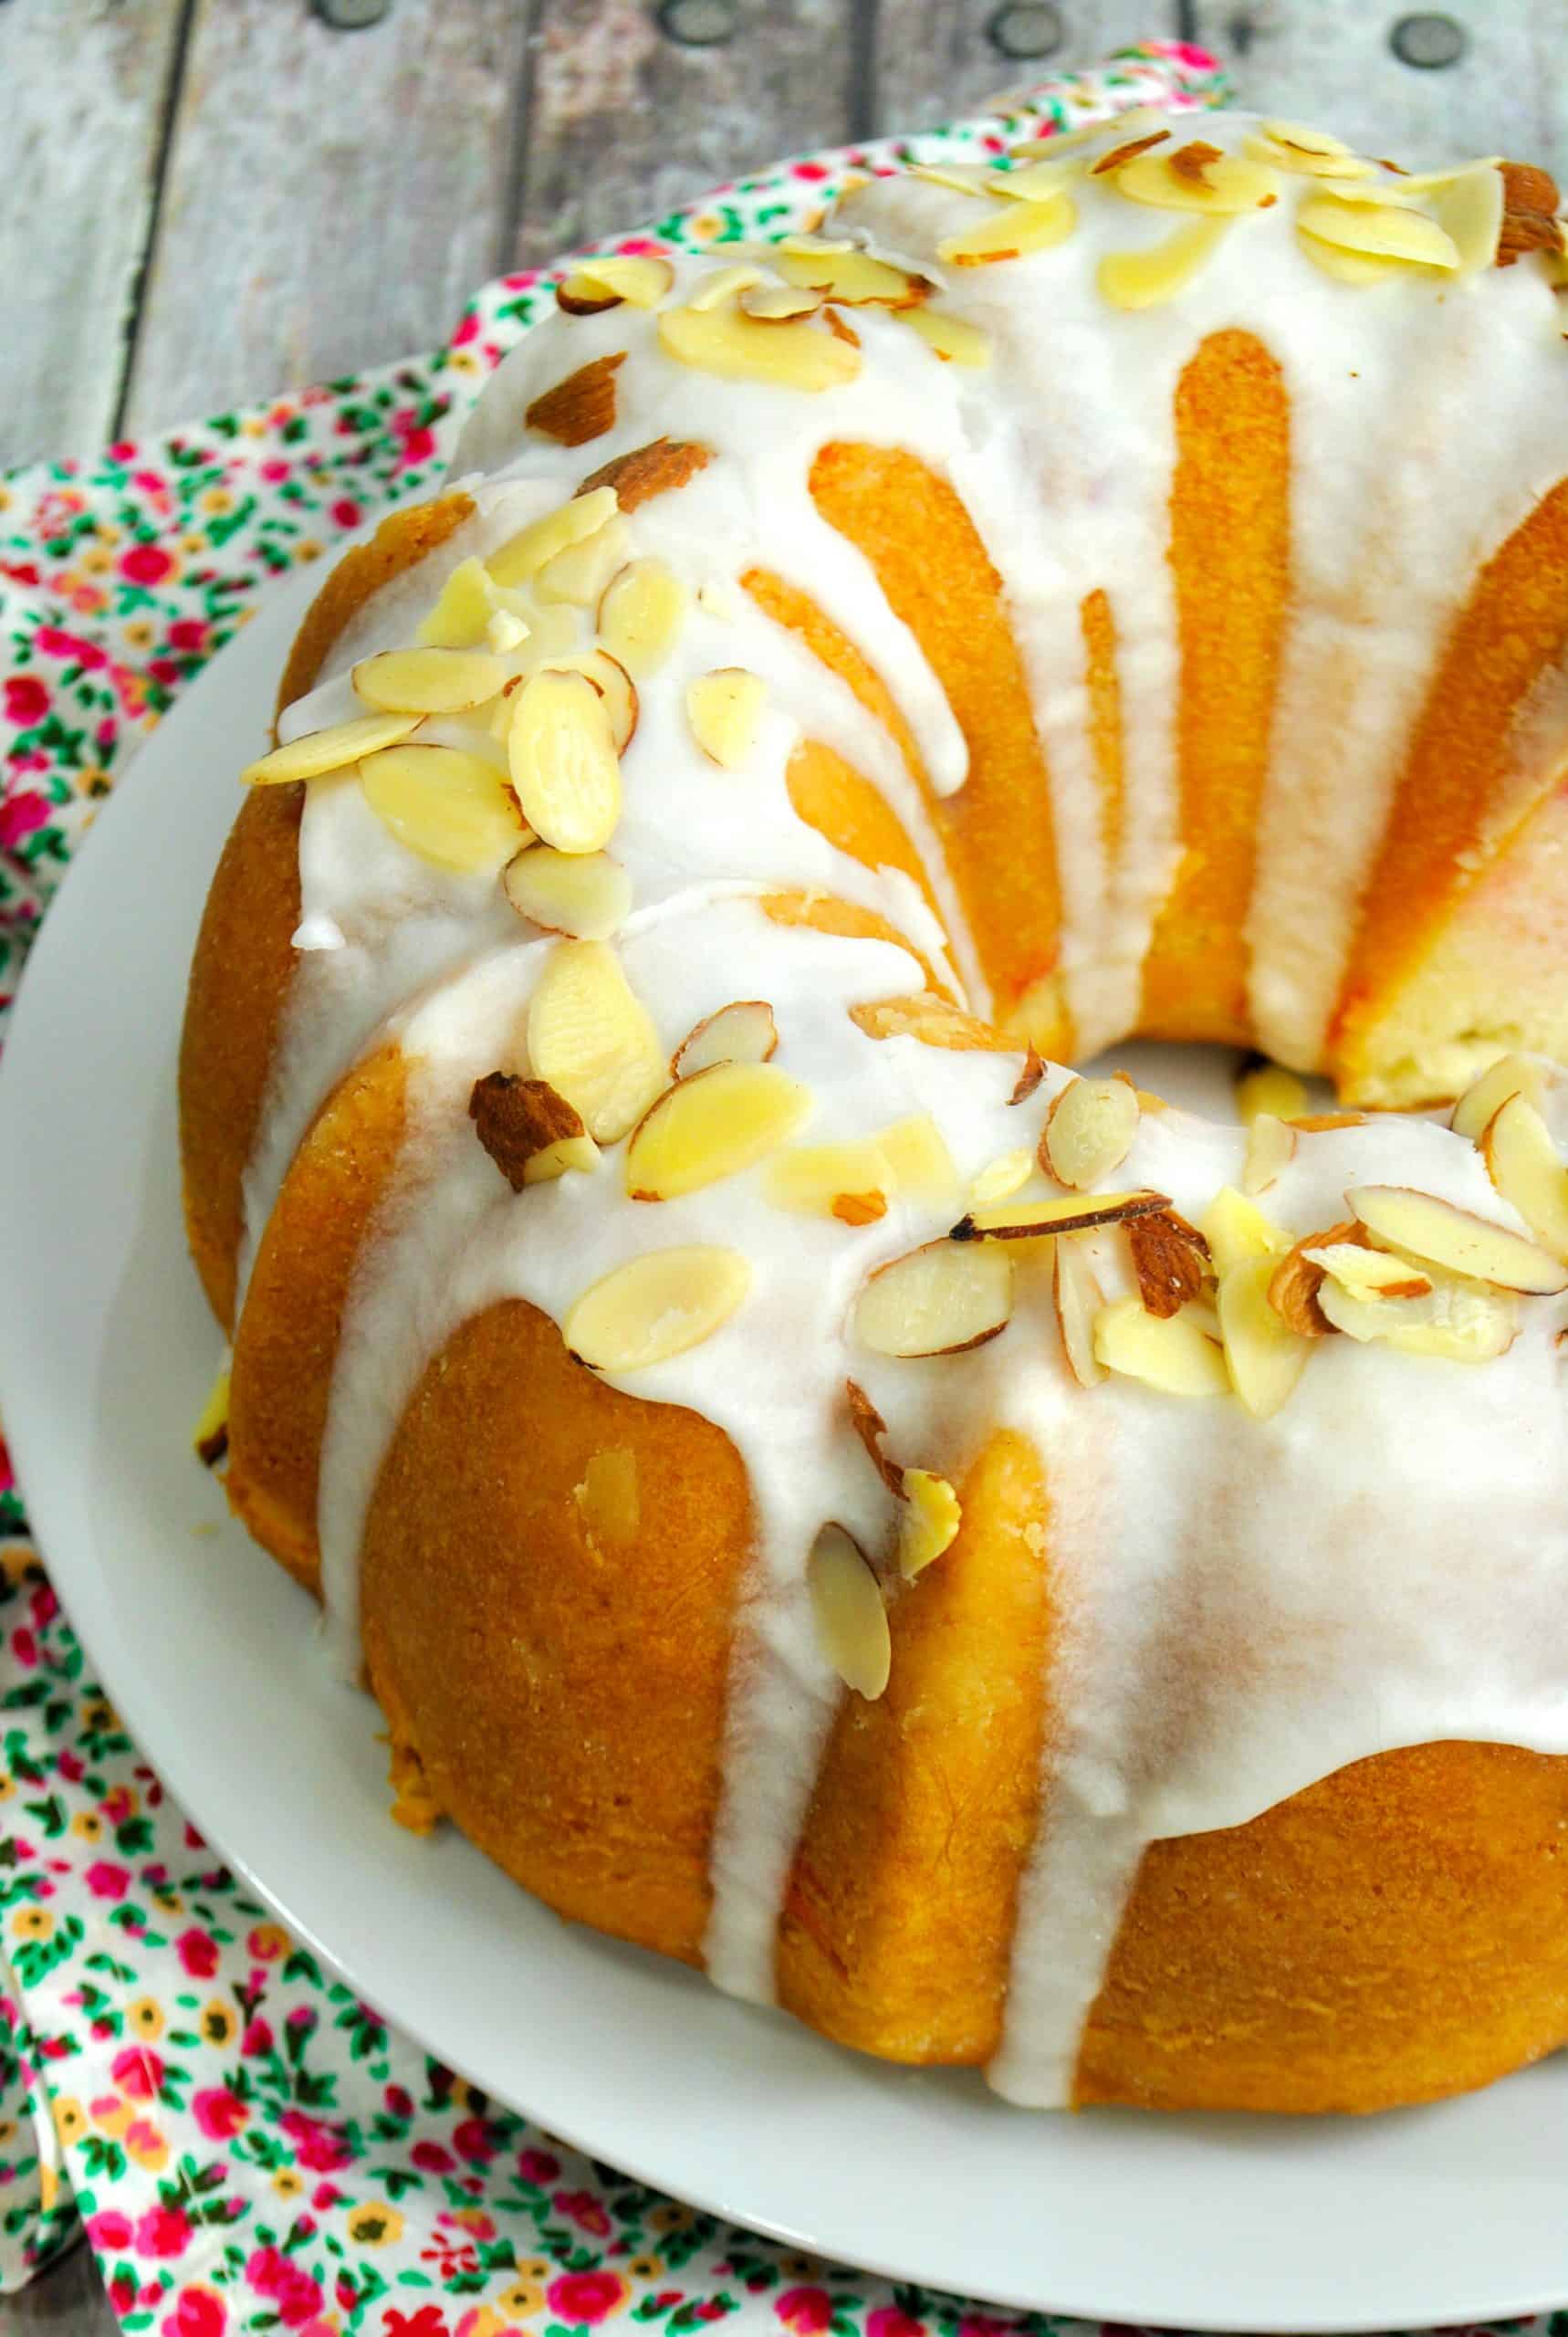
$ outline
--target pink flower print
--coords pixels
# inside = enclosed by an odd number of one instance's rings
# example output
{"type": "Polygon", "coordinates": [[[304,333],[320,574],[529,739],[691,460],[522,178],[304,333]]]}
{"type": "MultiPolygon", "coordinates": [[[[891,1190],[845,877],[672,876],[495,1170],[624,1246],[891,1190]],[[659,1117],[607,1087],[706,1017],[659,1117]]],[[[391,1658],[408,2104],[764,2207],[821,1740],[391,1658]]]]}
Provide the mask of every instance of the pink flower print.
{"type": "Polygon", "coordinates": [[[411,2314],[405,2314],[394,2308],[389,2308],[384,2315],[383,2337],[447,2337],[447,2324],[440,2308],[434,2304],[425,2304],[411,2314]]]}
{"type": "Polygon", "coordinates": [[[332,2185],[323,2182],[317,2185],[311,2196],[311,2205],[319,2212],[324,2212],[340,2202],[344,2196],[332,2185]]]}
{"type": "Polygon", "coordinates": [[[1201,47],[1192,44],[1178,41],[1162,44],[1163,52],[1175,62],[1185,68],[1200,72],[1212,72],[1216,66],[1216,58],[1211,53],[1201,47]]]}
{"type": "Polygon", "coordinates": [[[893,2306],[883,2306],[873,2310],[866,2317],[866,2337],[925,2337],[925,2324],[893,2306]]]}
{"type": "Polygon", "coordinates": [[[221,2337],[227,2317],[225,2303],[210,2288],[193,2286],[182,2290],[172,2311],[166,2315],[162,2323],[162,2337],[221,2337]]]}
{"type": "Polygon", "coordinates": [[[547,2290],[548,2303],[562,2321],[573,2323],[599,2324],[622,2309],[630,2295],[630,2283],[621,2275],[603,2269],[593,2271],[564,2274],[557,2278],[547,2290]]]}
{"type": "Polygon", "coordinates": [[[335,2173],[350,2163],[351,2154],[339,2133],[302,2111],[293,2110],[283,2113],[277,2123],[294,2144],[298,2164],[310,2172],[325,2174],[335,2173]]]}
{"type": "Polygon", "coordinates": [[[555,2180],[560,2174],[560,2163],[552,2154],[529,2147],[519,2153],[517,2163],[518,2175],[524,2183],[542,2187],[555,2180]]]}
{"type": "Polygon", "coordinates": [[[423,2172],[442,2175],[451,2170],[455,2164],[452,2154],[441,2144],[432,2140],[423,2140],[414,2144],[410,2154],[413,2164],[423,2172]]]}
{"type": "Polygon", "coordinates": [[[128,548],[120,561],[120,572],[131,582],[150,589],[164,582],[174,567],[172,556],[162,547],[152,543],[136,543],[128,548]]]}
{"type": "Polygon", "coordinates": [[[413,2114],[413,2098],[405,2089],[392,2084],[385,2090],[385,2100],[388,2110],[396,2117],[406,2118],[413,2114]]]}
{"type": "Polygon", "coordinates": [[[554,2204],[558,2211],[592,2237],[608,2237],[611,2229],[608,2215],[596,2195],[590,2191],[564,2192],[555,2194],[554,2204]]]}
{"type": "Polygon", "coordinates": [[[283,2324],[297,2331],[317,2315],[323,2300],[319,2285],[307,2270],[273,2246],[254,2252],[246,2264],[246,2276],[258,2293],[274,2300],[283,2324]]]}
{"type": "Polygon", "coordinates": [[[183,2210],[158,2205],[146,2210],[136,2224],[134,2237],[137,2252],[144,2257],[165,2258],[176,2257],[183,2252],[191,2238],[191,2227],[183,2210]]]}
{"type": "Polygon", "coordinates": [[[9,1492],[13,1487],[15,1481],[8,1450],[2,1436],[0,1436],[0,1493],[9,1492]]]}
{"type": "Polygon", "coordinates": [[[831,2303],[827,2292],[820,2287],[798,2287],[783,2292],[775,2301],[775,2313],[797,2337],[819,2337],[819,2332],[828,2330],[831,2320],[831,2303]]]}
{"type": "MultiPolygon", "coordinates": [[[[40,793],[31,791],[22,791],[0,802],[0,850],[15,849],[28,834],[47,823],[49,812],[48,801],[40,793]]],[[[10,1482],[9,1462],[6,1462],[6,1483],[10,1482]]]]}
{"type": "Polygon", "coordinates": [[[497,2144],[489,2123],[484,2118],[471,2117],[459,2122],[453,2132],[453,2144],[459,2155],[469,2160],[487,2161],[496,2154],[497,2144]]]}
{"type": "Polygon", "coordinates": [[[109,1900],[121,1899],[129,1886],[130,1875],[125,1868],[105,1861],[96,1861],[88,1869],[85,1879],[89,1891],[97,1897],[109,1900]]]}
{"type": "Polygon", "coordinates": [[[111,443],[107,451],[108,459],[124,466],[134,460],[137,450],[137,442],[121,440],[111,443]]]}
{"type": "Polygon", "coordinates": [[[117,2211],[104,2210],[88,2218],[86,2227],[91,2245],[100,2252],[121,2250],[130,2246],[133,2237],[133,2227],[129,2218],[117,2211]]]}
{"type": "Polygon", "coordinates": [[[181,619],[173,622],[169,627],[169,639],[172,646],[184,654],[198,654],[205,647],[209,628],[204,621],[196,619],[181,619]]]}
{"type": "Polygon", "coordinates": [[[163,2076],[163,2066],[159,2057],[145,2047],[136,2046],[126,2049],[116,2057],[110,2071],[114,2080],[130,2098],[145,2101],[156,2098],[161,2089],[163,2076]]]}
{"type": "Polygon", "coordinates": [[[48,689],[37,676],[29,674],[9,676],[5,684],[5,718],[18,728],[26,728],[42,720],[48,711],[50,701],[48,689]]]}
{"type": "Polygon", "coordinates": [[[248,2121],[248,2108],[225,2087],[204,2089],[193,2096],[192,2109],[201,2131],[208,2139],[218,2142],[227,2141],[241,2131],[248,2121]]]}
{"type": "Polygon", "coordinates": [[[274,2049],[274,2038],[272,2030],[265,2019],[257,2017],[251,2020],[246,2028],[242,2041],[242,2053],[246,2056],[266,2055],[274,2049]]]}
{"type": "Polygon", "coordinates": [[[193,1926],[182,1934],[174,1943],[182,1965],[187,1974],[195,1978],[209,1979],[214,1975],[218,1968],[219,1957],[217,1946],[208,1934],[193,1926]]]}
{"type": "Polygon", "coordinates": [[[41,627],[34,637],[37,644],[46,649],[47,654],[75,662],[86,670],[99,671],[109,664],[108,654],[98,642],[59,628],[41,627]]]}
{"type": "Polygon", "coordinates": [[[451,344],[454,348],[465,346],[477,337],[480,330],[480,320],[476,310],[469,310],[460,320],[451,338],[451,344]]]}
{"type": "Polygon", "coordinates": [[[137,2288],[133,2276],[121,2267],[111,2278],[109,2283],[109,2293],[115,2309],[122,2319],[130,2313],[136,2302],[137,2288]]]}
{"type": "Polygon", "coordinates": [[[358,525],[362,516],[361,506],[350,497],[343,497],[335,500],[330,508],[330,515],[335,524],[343,529],[350,529],[358,525]]]}
{"type": "Polygon", "coordinates": [[[269,484],[278,484],[288,477],[291,468],[290,463],[285,458],[274,456],[263,461],[259,467],[263,480],[269,484]]]}
{"type": "Polygon", "coordinates": [[[156,498],[162,498],[167,495],[167,484],[162,475],[155,469],[142,468],[132,473],[132,483],[145,493],[156,498]]]}

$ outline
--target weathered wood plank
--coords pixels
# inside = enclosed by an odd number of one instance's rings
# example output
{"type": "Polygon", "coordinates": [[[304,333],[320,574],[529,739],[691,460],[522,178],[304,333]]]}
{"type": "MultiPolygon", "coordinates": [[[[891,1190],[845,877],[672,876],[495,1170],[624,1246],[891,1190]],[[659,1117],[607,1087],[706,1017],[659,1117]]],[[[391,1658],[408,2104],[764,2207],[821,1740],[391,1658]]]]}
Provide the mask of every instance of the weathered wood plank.
{"type": "Polygon", "coordinates": [[[1354,0],[1197,0],[1197,38],[1219,49],[1230,66],[1240,103],[1316,122],[1413,166],[1469,154],[1502,151],[1568,175],[1568,78],[1562,67],[1568,42],[1568,0],[1441,0],[1435,10],[1418,11],[1354,0]],[[1410,66],[1396,57],[1389,37],[1403,15],[1438,14],[1461,27],[1467,38],[1460,61],[1437,70],[1410,66]]]}
{"type": "Polygon", "coordinates": [[[89,451],[110,436],[123,364],[124,335],[150,215],[162,111],[185,0],[11,0],[0,11],[0,85],[5,110],[5,171],[0,179],[0,282],[5,286],[5,327],[0,338],[0,465],[89,451]]]}
{"type": "Polygon", "coordinates": [[[527,10],[509,0],[400,0],[375,27],[336,33],[306,8],[268,0],[198,0],[132,369],[127,427],[147,430],[429,347],[446,336],[467,294],[498,265],[516,106],[527,41],[527,10]]]}
{"type": "MultiPolygon", "coordinates": [[[[1009,37],[1000,8],[976,0],[881,0],[875,33],[873,121],[878,133],[917,128],[977,110],[999,93],[1023,88],[1053,74],[1096,64],[1120,46],[1141,39],[1176,37],[1179,29],[1177,0],[1095,0],[1092,6],[1061,0],[1053,12],[1061,32],[1059,46],[1034,56],[1008,55],[988,28],[996,22],[1002,38],[1009,37]]],[[[1019,40],[1049,24],[1049,11],[1019,5],[1011,12],[1019,40]]]]}
{"type": "Polygon", "coordinates": [[[82,2239],[20,2291],[0,2298],[0,2337],[116,2337],[120,2325],[104,2288],[90,2248],[82,2239]]]}
{"type": "Polygon", "coordinates": [[[572,246],[652,218],[713,185],[798,150],[845,141],[863,131],[858,99],[861,7],[840,0],[796,0],[786,8],[767,0],[736,0],[733,35],[712,46],[685,46],[659,28],[653,8],[636,0],[541,0],[538,15],[524,157],[515,211],[512,264],[532,265],[572,246]]]}

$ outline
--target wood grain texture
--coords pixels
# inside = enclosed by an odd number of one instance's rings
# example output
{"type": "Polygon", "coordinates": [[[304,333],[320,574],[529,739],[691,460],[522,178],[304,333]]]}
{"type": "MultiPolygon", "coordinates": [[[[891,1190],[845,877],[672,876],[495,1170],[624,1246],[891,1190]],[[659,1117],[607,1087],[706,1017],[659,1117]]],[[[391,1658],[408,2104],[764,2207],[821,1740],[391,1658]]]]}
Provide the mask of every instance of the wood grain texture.
{"type": "Polygon", "coordinates": [[[82,2238],[19,2292],[0,2297],[0,2337],[118,2337],[120,2323],[108,2299],[90,2248],[82,2238]]]}
{"type": "Polygon", "coordinates": [[[0,11],[0,84],[5,113],[5,170],[0,178],[0,280],[5,287],[5,327],[0,338],[0,466],[91,450],[112,435],[125,332],[150,218],[163,110],[183,0],[10,0],[0,11]]]}
{"type": "Polygon", "coordinates": [[[446,337],[467,294],[498,265],[517,95],[524,69],[528,13],[513,0],[398,0],[382,24],[361,32],[334,32],[302,6],[276,0],[197,0],[142,317],[133,353],[128,427],[150,429],[427,348],[446,337]]]}
{"type": "Polygon", "coordinates": [[[1459,62],[1439,69],[1413,68],[1396,57],[1388,37],[1402,15],[1418,12],[1392,0],[1196,0],[1197,38],[1222,52],[1232,72],[1239,103],[1321,123],[1351,141],[1413,166],[1494,151],[1543,164],[1562,179],[1568,174],[1568,0],[1438,0],[1435,11],[1464,27],[1468,46],[1459,62]]]}
{"type": "Polygon", "coordinates": [[[523,166],[517,185],[511,253],[513,265],[532,265],[578,243],[653,218],[725,179],[765,166],[787,152],[847,141],[863,132],[858,92],[862,12],[871,0],[737,0],[734,37],[716,47],[683,47],[659,29],[653,7],[636,0],[538,0],[523,166]]]}
{"type": "Polygon", "coordinates": [[[1063,39],[1051,53],[1027,58],[1009,57],[996,45],[988,29],[998,11],[993,0],[880,0],[874,40],[873,129],[879,134],[919,128],[982,109],[987,102],[1009,90],[1029,87],[1052,74],[1092,65],[1121,45],[1145,38],[1176,37],[1179,29],[1177,0],[1097,0],[1091,5],[1058,0],[1063,39]]]}

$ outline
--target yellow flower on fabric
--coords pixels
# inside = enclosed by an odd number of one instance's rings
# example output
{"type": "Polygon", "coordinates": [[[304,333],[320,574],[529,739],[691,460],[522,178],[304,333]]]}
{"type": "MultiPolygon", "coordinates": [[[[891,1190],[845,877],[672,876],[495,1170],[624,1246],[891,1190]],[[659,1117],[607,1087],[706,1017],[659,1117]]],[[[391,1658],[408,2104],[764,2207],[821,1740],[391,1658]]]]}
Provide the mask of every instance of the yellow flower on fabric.
{"type": "Polygon", "coordinates": [[[136,2163],[152,2172],[160,2171],[168,2163],[170,2153],[167,2142],[161,2130],[142,2116],[132,2121],[123,2137],[124,2146],[129,2156],[136,2163]]]}
{"type": "Polygon", "coordinates": [[[0,485],[0,510],[5,510],[10,508],[13,500],[10,491],[4,487],[0,485]]]}
{"type": "Polygon", "coordinates": [[[354,2208],[349,2217],[349,2237],[357,2248],[390,2248],[393,2240],[402,2238],[402,2219],[395,2207],[389,2207],[384,2199],[367,2199],[361,2206],[354,2208]]]}
{"type": "Polygon", "coordinates": [[[204,491],[201,499],[204,510],[224,515],[234,508],[234,496],[227,487],[214,487],[204,491]]]}
{"type": "Polygon", "coordinates": [[[541,2256],[518,2259],[514,2269],[518,2278],[525,2282],[542,2282],[550,2279],[558,2269],[552,2258],[541,2256]]]}
{"type": "MultiPolygon", "coordinates": [[[[77,785],[79,792],[91,798],[100,798],[111,792],[112,781],[107,771],[97,766],[87,766],[77,775],[77,785]]],[[[89,1838],[97,1840],[97,1834],[89,1838]]]]}
{"type": "Polygon", "coordinates": [[[481,362],[471,351],[458,350],[451,352],[447,360],[448,369],[464,375],[477,376],[485,370],[481,362]]]}
{"type": "Polygon", "coordinates": [[[131,649],[141,651],[151,649],[156,639],[156,629],[151,621],[144,617],[136,617],[126,622],[122,629],[125,641],[131,649]]]}
{"type": "Polygon", "coordinates": [[[320,558],[323,547],[313,539],[302,539],[296,548],[297,557],[300,561],[308,563],[320,558]]]}
{"type": "Polygon", "coordinates": [[[16,1789],[15,1781],[8,1773],[0,1773],[0,1802],[5,1802],[13,1797],[16,1789]]]}
{"type": "Polygon", "coordinates": [[[54,2166],[43,2163],[38,2169],[39,2199],[42,2209],[47,2215],[54,2206],[59,2191],[59,2178],[54,2166]]]}
{"type": "Polygon", "coordinates": [[[120,1733],[120,1725],[117,1713],[106,1699],[100,1697],[89,1700],[83,1706],[82,1718],[84,1725],[90,1731],[104,1733],[120,1733]]]}
{"type": "Polygon", "coordinates": [[[118,2138],[123,2136],[135,2121],[136,2112],[133,2105],[120,2097],[110,2097],[94,2104],[92,2113],[93,2122],[103,2132],[118,2138]]]}
{"type": "Polygon", "coordinates": [[[232,2007],[220,1999],[213,1999],[202,2011],[199,2024],[204,2042],[220,2049],[231,2043],[238,2028],[237,2016],[232,2007]]]}
{"type": "Polygon", "coordinates": [[[645,2254],[631,2259],[627,2268],[629,2274],[635,2279],[652,2280],[659,2279],[664,2271],[664,2259],[657,2255],[645,2254]]]}
{"type": "Polygon", "coordinates": [[[71,1831],[87,1841],[95,1843],[101,1839],[104,1831],[102,1819],[96,1811],[79,1811],[71,1819],[71,1831]]]}
{"type": "Polygon", "coordinates": [[[278,1923],[267,1922],[254,1926],[246,1937],[249,1953],[259,1961],[272,1962],[289,1954],[294,1946],[291,1935],[278,1923]]]}
{"type": "Polygon", "coordinates": [[[695,2220],[694,2211],[679,2203],[672,2201],[661,2204],[651,2211],[647,2219],[651,2228],[665,2232],[674,2232],[688,2229],[695,2220]]]}
{"type": "Polygon", "coordinates": [[[171,1889],[159,1889],[152,1893],[154,1902],[162,1912],[170,1914],[177,1914],[183,1911],[184,1902],[181,1895],[171,1889]]]}
{"type": "Polygon", "coordinates": [[[43,1941],[52,1936],[55,1929],[55,1920],[51,1913],[40,1906],[31,1905],[17,1910],[12,1918],[12,1930],[15,1936],[22,1940],[43,1941]]]}
{"type": "Polygon", "coordinates": [[[246,417],[241,425],[242,435],[254,438],[261,437],[266,435],[267,425],[265,420],[256,416],[246,417]]]}
{"type": "Polygon", "coordinates": [[[126,2019],[128,2028],[137,2037],[144,2041],[154,2041],[162,2034],[165,2024],[163,2010],[157,1999],[150,1996],[143,1996],[134,2000],[127,2008],[126,2019]]]}
{"type": "Polygon", "coordinates": [[[95,545],[87,549],[81,555],[81,568],[86,574],[95,576],[102,575],[110,571],[113,564],[111,553],[106,546],[95,545]]]}
{"type": "Polygon", "coordinates": [[[278,2195],[287,2198],[298,2196],[305,2187],[303,2175],[297,2169],[290,2167],[281,2167],[275,2172],[272,2177],[272,2186],[278,2195]]]}
{"type": "Polygon", "coordinates": [[[545,2310],[548,2301],[545,2288],[538,2283],[517,2279],[497,2299],[497,2308],[513,2323],[534,2316],[545,2310]]]}
{"type": "Polygon", "coordinates": [[[73,2097],[58,2096],[53,2102],[53,2118],[57,2134],[63,2146],[68,2146],[79,2141],[89,2131],[89,2118],[81,2102],[73,2097]]]}

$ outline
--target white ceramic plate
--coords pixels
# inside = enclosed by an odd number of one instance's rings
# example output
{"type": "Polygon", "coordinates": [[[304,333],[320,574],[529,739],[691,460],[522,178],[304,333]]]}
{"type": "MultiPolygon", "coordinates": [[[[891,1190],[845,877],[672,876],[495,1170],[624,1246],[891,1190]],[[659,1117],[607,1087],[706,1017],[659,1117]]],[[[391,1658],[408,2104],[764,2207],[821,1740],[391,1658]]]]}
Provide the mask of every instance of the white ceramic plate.
{"type": "Polygon", "coordinates": [[[1361,2329],[1512,2314],[1568,2300],[1568,2059],[1449,2106],[1359,2122],[1031,2115],[1005,2108],[968,2075],[898,2071],[827,2046],[782,2017],[730,2004],[685,1970],[561,1925],[455,1835],[421,1844],[388,1821],[378,1713],[310,1660],[311,1607],[226,1518],[220,1492],[192,1462],[188,1438],[219,1348],[182,1240],[174,1134],[174,1061],[187,964],[211,871],[237,804],[233,773],[259,747],[283,652],[314,581],[284,585],[152,739],[99,821],[32,958],[0,1087],[0,1407],[53,1578],[131,1729],[203,1831],[350,1984],[446,2060],[595,2154],[720,2215],[835,2258],[968,2295],[1110,2320],[1255,2330],[1361,2329]]]}

